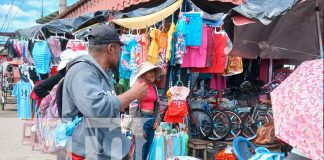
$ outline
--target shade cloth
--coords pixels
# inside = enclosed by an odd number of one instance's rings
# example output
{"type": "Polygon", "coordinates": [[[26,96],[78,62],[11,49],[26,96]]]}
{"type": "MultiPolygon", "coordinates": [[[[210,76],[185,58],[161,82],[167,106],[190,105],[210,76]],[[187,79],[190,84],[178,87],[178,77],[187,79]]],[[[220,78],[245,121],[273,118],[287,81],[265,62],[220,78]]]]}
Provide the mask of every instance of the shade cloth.
{"type": "Polygon", "coordinates": [[[275,124],[275,136],[282,140],[304,153],[307,157],[315,160],[324,158],[323,151],[323,59],[318,59],[320,60],[307,61],[303,63],[284,81],[271,93],[272,106],[273,110],[273,116],[275,124]]]}
{"type": "Polygon", "coordinates": [[[183,0],[179,0],[177,1],[168,7],[164,9],[157,12],[153,13],[149,15],[138,17],[130,18],[116,19],[111,21],[115,23],[126,28],[133,29],[143,29],[150,26],[154,25],[156,23],[161,21],[169,16],[174,12],[179,9],[182,4],[183,0]]]}
{"type": "Polygon", "coordinates": [[[297,0],[249,0],[244,3],[232,9],[235,11],[246,17],[256,19],[260,21],[262,23],[266,25],[270,24],[271,22],[274,18],[283,14],[288,10],[296,3],[299,1],[297,0]]]}
{"type": "MultiPolygon", "coordinates": [[[[240,57],[253,59],[259,57],[266,59],[290,59],[309,60],[318,59],[320,56],[317,27],[316,28],[315,0],[310,0],[296,5],[288,12],[284,15],[277,18],[268,25],[264,25],[260,22],[239,26],[235,26],[234,33],[234,46],[231,55],[240,56],[240,57]]],[[[324,2],[320,1],[319,7],[320,11],[320,20],[321,28],[323,28],[323,14],[324,2]]]]}

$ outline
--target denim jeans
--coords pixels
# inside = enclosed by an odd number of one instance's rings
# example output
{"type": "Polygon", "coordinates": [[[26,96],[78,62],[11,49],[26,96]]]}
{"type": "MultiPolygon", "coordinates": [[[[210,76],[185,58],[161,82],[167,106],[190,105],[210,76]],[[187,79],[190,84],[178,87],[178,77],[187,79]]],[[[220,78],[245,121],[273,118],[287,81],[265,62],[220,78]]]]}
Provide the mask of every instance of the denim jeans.
{"type": "Polygon", "coordinates": [[[144,133],[146,136],[144,137],[146,141],[146,143],[144,144],[142,152],[143,152],[143,159],[146,159],[147,155],[149,154],[150,148],[154,138],[154,134],[155,130],[153,129],[154,121],[154,115],[149,115],[141,113],[143,119],[144,117],[145,119],[145,124],[144,122],[143,129],[144,133]]]}
{"type": "Polygon", "coordinates": [[[134,127],[133,131],[132,131],[135,136],[135,150],[134,159],[137,160],[142,160],[140,159],[146,160],[149,153],[152,142],[154,138],[154,134],[155,130],[153,128],[154,122],[155,122],[153,114],[147,114],[142,112],[141,115],[141,120],[137,119],[132,123],[134,124],[133,129],[134,127]],[[141,131],[136,128],[141,127],[142,129],[141,131]],[[145,138],[144,136],[145,134],[145,138]]]}

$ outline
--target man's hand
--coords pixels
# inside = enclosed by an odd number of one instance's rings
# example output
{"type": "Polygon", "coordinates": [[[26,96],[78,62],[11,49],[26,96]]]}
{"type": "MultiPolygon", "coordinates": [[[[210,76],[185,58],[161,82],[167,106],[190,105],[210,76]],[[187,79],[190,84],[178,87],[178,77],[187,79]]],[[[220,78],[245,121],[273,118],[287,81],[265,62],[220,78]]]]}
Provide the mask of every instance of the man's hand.
{"type": "Polygon", "coordinates": [[[128,91],[123,94],[118,96],[120,98],[121,102],[121,111],[124,111],[128,109],[129,108],[129,104],[135,100],[144,98],[148,93],[148,88],[145,82],[136,82],[129,91],[128,91]]]}
{"type": "Polygon", "coordinates": [[[147,97],[148,92],[148,88],[145,82],[141,82],[137,81],[132,87],[130,90],[130,91],[135,97],[135,99],[141,99],[145,97],[146,95],[147,97]]]}

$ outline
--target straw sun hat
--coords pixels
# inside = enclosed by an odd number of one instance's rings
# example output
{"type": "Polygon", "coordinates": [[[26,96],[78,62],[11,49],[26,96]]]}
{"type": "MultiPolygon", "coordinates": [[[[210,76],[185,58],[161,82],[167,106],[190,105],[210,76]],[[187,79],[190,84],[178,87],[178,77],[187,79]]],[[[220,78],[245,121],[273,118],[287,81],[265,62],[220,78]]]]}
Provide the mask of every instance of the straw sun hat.
{"type": "Polygon", "coordinates": [[[132,78],[131,83],[130,81],[130,86],[131,86],[135,83],[137,79],[147,72],[153,70],[157,71],[156,72],[156,76],[157,76],[161,75],[162,71],[163,70],[159,67],[154,65],[149,62],[145,62],[139,65],[137,70],[133,77],[132,78]]]}

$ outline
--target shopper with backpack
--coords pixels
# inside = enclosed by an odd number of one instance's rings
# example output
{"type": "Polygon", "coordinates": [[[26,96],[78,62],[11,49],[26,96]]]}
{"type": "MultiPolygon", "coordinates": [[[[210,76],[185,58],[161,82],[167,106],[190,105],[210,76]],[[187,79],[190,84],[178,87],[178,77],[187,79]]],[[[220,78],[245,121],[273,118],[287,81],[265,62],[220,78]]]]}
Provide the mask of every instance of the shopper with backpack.
{"type": "Polygon", "coordinates": [[[85,52],[75,52],[69,49],[67,49],[60,54],[60,60],[61,60],[57,68],[58,72],[55,74],[42,81],[42,82],[35,86],[33,90],[38,97],[39,98],[44,98],[48,95],[55,85],[59,83],[61,79],[65,76],[66,70],[66,65],[70,60],[87,53],[85,52]]]}
{"type": "Polygon", "coordinates": [[[137,82],[130,90],[116,97],[113,82],[113,78],[111,73],[111,69],[117,66],[120,56],[121,45],[123,45],[116,30],[104,24],[100,24],[92,28],[89,37],[89,56],[83,56],[74,60],[68,64],[69,68],[65,77],[62,91],[63,95],[63,109],[62,114],[63,120],[66,124],[82,116],[82,120],[75,127],[70,138],[67,143],[67,151],[71,159],[122,159],[127,156],[131,143],[121,132],[119,115],[121,111],[127,109],[130,103],[137,99],[141,99],[147,95],[148,91],[146,84],[137,82]]]}

